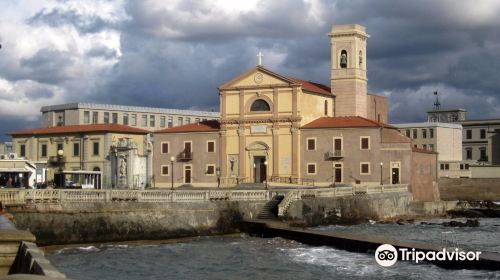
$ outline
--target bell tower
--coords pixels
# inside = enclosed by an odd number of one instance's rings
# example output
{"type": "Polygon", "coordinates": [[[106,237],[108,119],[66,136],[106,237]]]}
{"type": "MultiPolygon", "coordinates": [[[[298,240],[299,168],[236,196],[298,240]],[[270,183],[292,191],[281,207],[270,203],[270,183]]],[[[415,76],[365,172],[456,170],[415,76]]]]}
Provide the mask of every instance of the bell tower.
{"type": "Polygon", "coordinates": [[[331,39],[331,88],[336,97],[335,102],[335,106],[336,116],[356,116],[367,117],[367,91],[366,58],[366,42],[369,37],[364,26],[353,24],[347,25],[334,25],[329,35],[331,39]]]}

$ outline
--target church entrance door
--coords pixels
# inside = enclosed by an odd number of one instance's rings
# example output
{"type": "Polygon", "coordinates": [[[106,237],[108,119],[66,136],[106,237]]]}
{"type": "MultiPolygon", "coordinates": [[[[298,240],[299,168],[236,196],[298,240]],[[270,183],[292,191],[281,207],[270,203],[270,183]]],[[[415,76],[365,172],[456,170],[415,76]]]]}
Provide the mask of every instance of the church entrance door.
{"type": "Polygon", "coordinates": [[[267,167],[265,164],[266,160],[266,156],[254,156],[254,182],[257,183],[261,183],[265,181],[266,181],[267,169],[266,171],[267,167]]]}

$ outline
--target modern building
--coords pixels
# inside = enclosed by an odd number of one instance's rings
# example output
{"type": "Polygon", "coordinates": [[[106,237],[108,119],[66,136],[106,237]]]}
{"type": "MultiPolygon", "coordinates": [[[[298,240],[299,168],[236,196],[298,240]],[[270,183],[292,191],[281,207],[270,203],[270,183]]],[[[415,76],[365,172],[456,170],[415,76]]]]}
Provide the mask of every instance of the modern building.
{"type": "Polygon", "coordinates": [[[500,119],[467,120],[466,110],[462,109],[444,110],[436,108],[433,110],[428,112],[428,119],[431,123],[434,120],[438,119],[442,122],[446,122],[458,124],[462,126],[462,156],[463,160],[484,164],[500,163],[500,147],[493,147],[498,142],[492,141],[492,137],[500,127],[500,119]]]}
{"type": "Polygon", "coordinates": [[[152,146],[148,131],[138,128],[115,124],[92,124],[88,125],[81,125],[61,126],[30,129],[12,132],[10,134],[13,138],[13,143],[18,156],[26,160],[37,162],[37,168],[48,168],[46,180],[53,181],[56,186],[77,187],[116,188],[142,188],[150,185],[152,177],[152,146]]]}
{"type": "Polygon", "coordinates": [[[16,158],[11,154],[7,157],[0,158],[0,187],[15,188],[23,188],[33,186],[36,180],[37,173],[37,169],[35,164],[27,160],[20,158],[16,158]]]}
{"type": "Polygon", "coordinates": [[[423,122],[421,123],[392,124],[398,128],[400,132],[412,140],[414,147],[426,150],[437,152],[438,154],[439,177],[469,177],[469,166],[475,162],[469,161],[463,161],[462,154],[462,127],[460,124],[452,123],[430,122],[423,122]]]}
{"type": "Polygon", "coordinates": [[[86,103],[71,103],[66,104],[47,106],[41,107],[42,117],[42,127],[66,126],[73,125],[100,124],[117,124],[140,128],[145,130],[152,131],[192,123],[219,118],[219,112],[214,112],[172,109],[132,106],[86,103]]]}
{"type": "Polygon", "coordinates": [[[0,143],[0,155],[7,155],[13,153],[14,151],[12,142],[8,141],[9,142],[0,143]]]}
{"type": "Polygon", "coordinates": [[[396,128],[379,121],[387,121],[387,98],[367,93],[366,60],[366,40],[368,36],[364,27],[357,25],[334,25],[330,34],[332,51],[330,86],[281,75],[259,65],[240,75],[219,87],[221,115],[220,121],[208,121],[161,130],[154,133],[155,169],[155,187],[176,187],[186,184],[194,186],[229,186],[241,183],[270,183],[327,186],[338,184],[378,185],[383,184],[408,184],[417,200],[434,200],[439,196],[435,188],[437,153],[414,148],[410,140],[399,133],[396,128]]]}

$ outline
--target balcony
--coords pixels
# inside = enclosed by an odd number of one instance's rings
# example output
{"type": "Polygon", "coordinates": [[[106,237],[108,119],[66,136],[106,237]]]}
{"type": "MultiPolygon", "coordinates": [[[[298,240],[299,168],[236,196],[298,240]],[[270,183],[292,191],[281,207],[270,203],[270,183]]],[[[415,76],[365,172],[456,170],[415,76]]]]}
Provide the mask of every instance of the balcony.
{"type": "Polygon", "coordinates": [[[330,151],[326,153],[325,154],[325,159],[327,160],[343,158],[344,157],[344,153],[343,150],[333,150],[335,151],[330,151]]]}
{"type": "Polygon", "coordinates": [[[177,156],[177,160],[182,161],[189,161],[193,159],[193,153],[188,151],[184,151],[180,153],[177,156]]]}
{"type": "Polygon", "coordinates": [[[66,157],[62,156],[50,156],[48,159],[48,164],[55,166],[63,164],[66,162],[66,157]]]}

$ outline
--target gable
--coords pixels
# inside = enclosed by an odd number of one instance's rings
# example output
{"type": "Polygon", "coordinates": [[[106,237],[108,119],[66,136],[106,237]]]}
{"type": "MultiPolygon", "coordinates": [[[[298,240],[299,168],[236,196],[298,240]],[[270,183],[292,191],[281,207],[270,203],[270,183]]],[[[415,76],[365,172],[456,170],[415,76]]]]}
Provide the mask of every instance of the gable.
{"type": "Polygon", "coordinates": [[[284,86],[298,85],[298,83],[292,79],[282,76],[267,69],[261,66],[257,66],[231,80],[219,87],[220,90],[244,87],[263,87],[273,85],[286,85],[284,86]]]}

